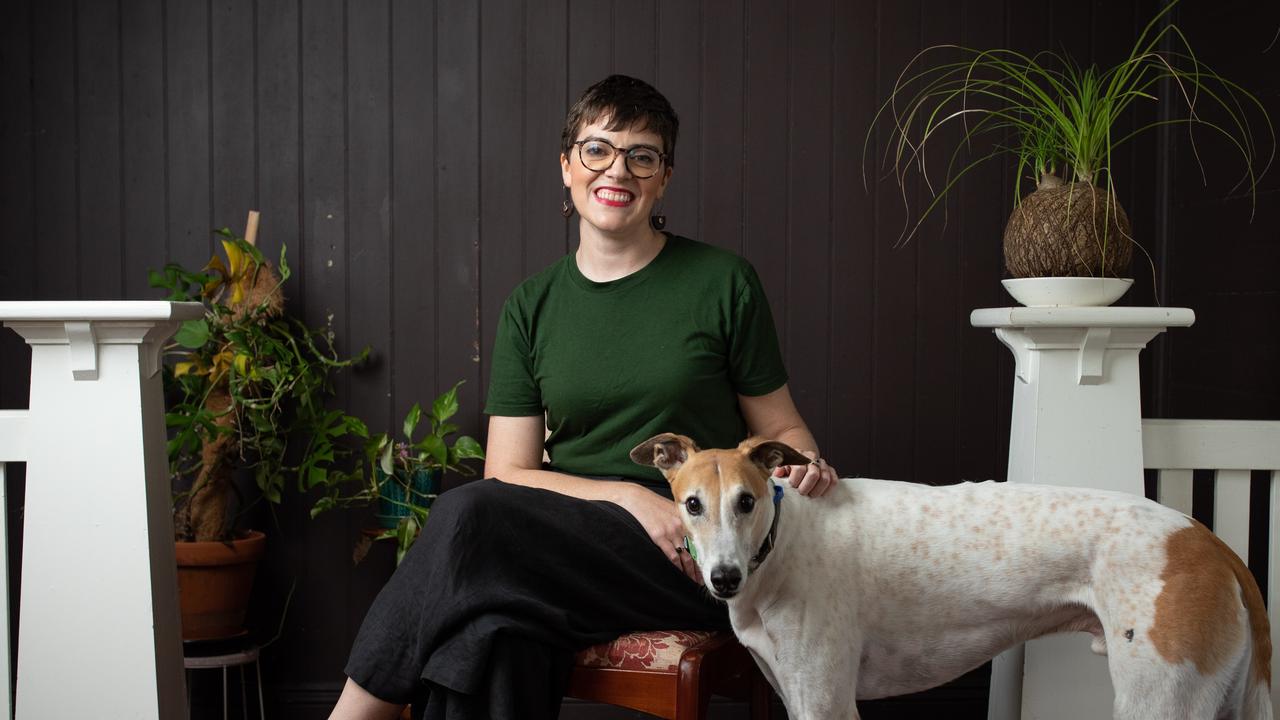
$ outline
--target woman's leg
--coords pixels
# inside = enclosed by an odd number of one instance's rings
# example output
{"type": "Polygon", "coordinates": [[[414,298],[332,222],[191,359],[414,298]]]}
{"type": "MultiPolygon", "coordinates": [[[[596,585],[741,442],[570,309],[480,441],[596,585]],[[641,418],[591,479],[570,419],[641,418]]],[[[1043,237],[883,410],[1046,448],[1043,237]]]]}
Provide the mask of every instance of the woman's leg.
{"type": "Polygon", "coordinates": [[[399,704],[391,703],[381,700],[364,689],[352,680],[348,679],[337,703],[330,716],[330,720],[394,720],[399,717],[405,706],[399,704]]]}
{"type": "MultiPolygon", "coordinates": [[[[660,628],[705,629],[728,627],[725,610],[669,562],[637,521],[618,505],[580,500],[545,491],[483,479],[440,495],[417,542],[374,602],[358,633],[346,671],[357,685],[383,699],[425,707],[429,718],[489,717],[462,710],[471,705],[501,707],[489,693],[524,695],[495,676],[495,642],[504,637],[520,638],[523,652],[542,647],[558,673],[566,673],[573,651],[632,630],[660,628]],[[452,695],[447,713],[437,715],[425,695],[436,701],[452,695]]],[[[543,704],[550,706],[559,696],[549,682],[543,704]]]]}

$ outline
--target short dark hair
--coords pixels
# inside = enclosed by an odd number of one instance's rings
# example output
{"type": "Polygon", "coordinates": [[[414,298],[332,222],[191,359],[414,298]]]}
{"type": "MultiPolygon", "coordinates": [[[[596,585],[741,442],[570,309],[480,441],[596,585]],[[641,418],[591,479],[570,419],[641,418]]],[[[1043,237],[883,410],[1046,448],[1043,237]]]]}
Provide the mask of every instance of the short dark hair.
{"type": "Polygon", "coordinates": [[[642,80],[615,73],[587,88],[568,112],[562,134],[562,152],[568,157],[582,128],[607,116],[610,120],[607,130],[616,131],[637,127],[651,131],[662,137],[667,167],[673,166],[679,123],[678,117],[668,100],[652,86],[642,80]]]}

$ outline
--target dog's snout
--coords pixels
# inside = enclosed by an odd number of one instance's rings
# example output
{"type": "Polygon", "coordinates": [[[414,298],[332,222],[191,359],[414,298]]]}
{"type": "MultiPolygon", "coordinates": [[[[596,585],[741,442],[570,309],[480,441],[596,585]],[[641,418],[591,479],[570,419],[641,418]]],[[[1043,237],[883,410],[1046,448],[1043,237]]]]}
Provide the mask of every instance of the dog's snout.
{"type": "Polygon", "coordinates": [[[717,593],[723,595],[732,595],[738,591],[742,578],[741,570],[735,566],[718,565],[712,569],[710,577],[712,585],[717,593]]]}

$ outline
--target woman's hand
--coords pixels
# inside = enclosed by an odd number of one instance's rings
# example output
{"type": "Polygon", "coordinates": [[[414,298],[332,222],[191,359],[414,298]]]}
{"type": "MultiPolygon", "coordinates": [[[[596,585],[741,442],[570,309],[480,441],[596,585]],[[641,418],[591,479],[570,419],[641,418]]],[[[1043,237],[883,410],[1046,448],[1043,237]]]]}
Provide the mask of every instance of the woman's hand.
{"type": "Polygon", "coordinates": [[[699,567],[684,546],[685,531],[677,507],[672,501],[639,485],[631,483],[619,483],[619,497],[614,501],[632,514],[642,525],[654,543],[675,566],[700,585],[704,584],[699,567]]]}
{"type": "Polygon", "coordinates": [[[801,495],[808,495],[818,497],[825,495],[835,483],[838,477],[836,470],[825,462],[822,458],[818,457],[807,465],[785,465],[774,468],[774,478],[786,478],[792,487],[798,490],[801,495]]]}

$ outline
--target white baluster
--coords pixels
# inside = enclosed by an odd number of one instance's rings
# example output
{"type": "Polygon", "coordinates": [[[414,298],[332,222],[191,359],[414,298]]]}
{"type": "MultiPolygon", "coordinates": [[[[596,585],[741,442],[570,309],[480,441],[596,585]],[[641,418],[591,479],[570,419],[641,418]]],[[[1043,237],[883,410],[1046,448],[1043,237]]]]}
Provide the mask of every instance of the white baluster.
{"type": "Polygon", "coordinates": [[[1250,470],[1218,470],[1215,477],[1214,526],[1214,533],[1228,545],[1247,565],[1248,561],[1250,480],[1250,470]]]}

